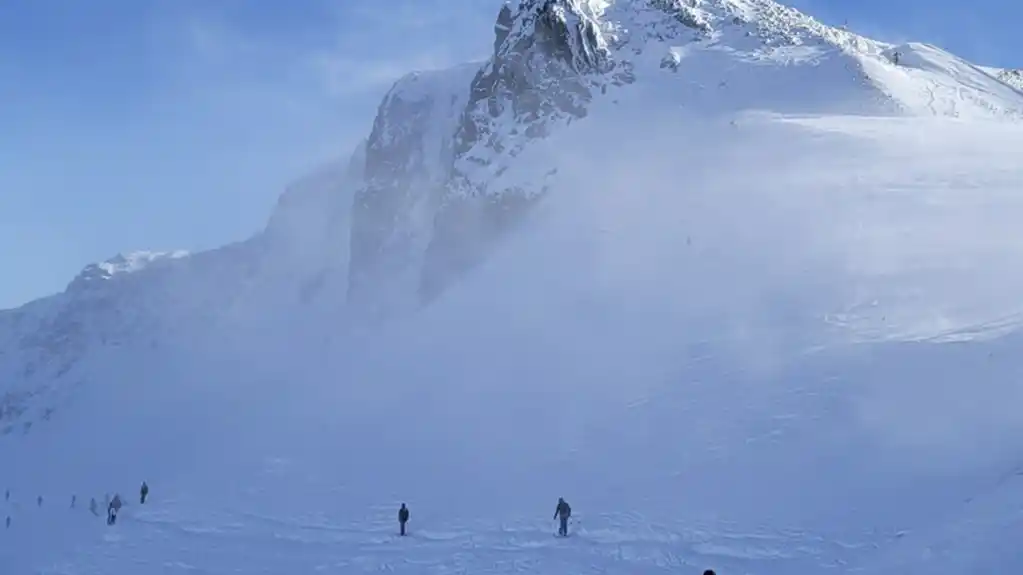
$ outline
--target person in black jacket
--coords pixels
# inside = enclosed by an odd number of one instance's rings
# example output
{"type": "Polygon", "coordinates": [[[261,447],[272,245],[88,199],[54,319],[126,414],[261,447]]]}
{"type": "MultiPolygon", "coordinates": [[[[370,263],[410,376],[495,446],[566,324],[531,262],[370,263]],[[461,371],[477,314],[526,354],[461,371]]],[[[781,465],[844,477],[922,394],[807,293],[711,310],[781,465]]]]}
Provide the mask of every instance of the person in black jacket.
{"type": "Polygon", "coordinates": [[[559,498],[554,517],[560,519],[559,529],[558,533],[562,536],[568,536],[568,520],[571,515],[571,508],[567,502],[563,498],[559,498]]]}
{"type": "Polygon", "coordinates": [[[108,525],[113,525],[116,523],[117,515],[122,507],[122,503],[119,494],[115,494],[108,506],[108,520],[107,518],[108,525]]]}
{"type": "Polygon", "coordinates": [[[143,481],[140,491],[140,503],[145,504],[149,491],[149,487],[145,481],[143,481]]]}
{"type": "Polygon", "coordinates": [[[406,533],[406,524],[409,519],[410,515],[409,511],[405,503],[402,503],[398,513],[398,517],[400,526],[400,535],[405,537],[406,533]]]}

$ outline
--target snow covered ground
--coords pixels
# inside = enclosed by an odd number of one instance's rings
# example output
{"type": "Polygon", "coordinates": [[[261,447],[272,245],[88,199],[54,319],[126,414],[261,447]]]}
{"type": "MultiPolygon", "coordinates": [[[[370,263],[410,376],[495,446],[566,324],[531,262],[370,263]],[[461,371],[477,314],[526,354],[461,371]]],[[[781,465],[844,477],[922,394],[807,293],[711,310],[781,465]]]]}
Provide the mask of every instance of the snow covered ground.
{"type": "MultiPolygon", "coordinates": [[[[297,284],[321,294],[345,292],[344,232],[360,214],[338,204],[334,166],[288,195],[263,240],[277,249],[267,256],[255,242],[199,257],[123,258],[82,280],[122,278],[122,300],[101,289],[87,314],[36,314],[53,301],[36,302],[11,333],[32,337],[31,321],[60,323],[51,347],[85,333],[80,322],[109,320],[115,336],[120,316],[165,306],[159,338],[130,333],[110,346],[86,346],[70,372],[80,381],[38,395],[61,398],[56,416],[0,436],[0,485],[12,498],[0,503],[0,574],[365,573],[703,573],[758,575],[1009,572],[1023,564],[1016,540],[1023,513],[1020,330],[1023,320],[1023,192],[1023,94],[985,70],[927,44],[888,46],[808,22],[765,1],[701,3],[719,28],[699,37],[690,25],[640,2],[619,2],[609,14],[633,14],[645,27],[625,44],[635,82],[602,89],[570,123],[524,113],[550,137],[531,138],[501,99],[477,101],[480,110],[506,109],[471,149],[493,191],[548,189],[546,195],[470,272],[456,278],[423,310],[371,328],[315,297],[291,298],[297,284]],[[557,539],[551,515],[559,495],[573,505],[572,538],[557,539]],[[103,524],[103,495],[117,491],[128,502],[116,527],[103,524]],[[398,538],[395,518],[401,501],[411,508],[410,537],[398,538]],[[143,479],[153,488],[145,507],[135,497],[143,479]],[[761,22],[730,18],[738,6],[761,22]],[[101,502],[99,517],[87,510],[92,496],[101,502]]],[[[0,372],[16,381],[5,392],[35,383],[15,361],[0,348],[0,372]]],[[[411,107],[430,130],[459,117],[455,98],[442,119],[411,107]]],[[[401,222],[383,196],[380,218],[401,222]]],[[[429,141],[410,146],[409,157],[423,159],[429,141]]]]}
{"type": "Polygon", "coordinates": [[[336,326],[256,335],[211,333],[170,350],[120,349],[116,366],[96,357],[91,370],[117,379],[81,392],[70,415],[0,447],[12,526],[0,533],[0,563],[5,573],[87,574],[344,572],[453,573],[698,573],[711,566],[721,574],[870,573],[919,564],[934,544],[951,550],[922,573],[961,573],[996,548],[1009,565],[1018,513],[1019,486],[993,482],[1017,466],[1023,435],[1015,407],[1020,400],[1017,328],[1023,284],[1017,226],[1023,214],[1022,130],[1017,124],[928,118],[800,117],[759,114],[699,119],[665,107],[645,123],[593,123],[552,141],[547,153],[561,152],[561,187],[487,263],[421,314],[370,332],[336,326]],[[998,510],[984,538],[952,537],[934,526],[963,524],[977,506],[998,510]],[[87,512],[88,498],[116,489],[129,501],[116,527],[87,512]],[[558,495],[574,505],[573,538],[557,540],[551,516],[558,495]],[[394,517],[402,500],[412,508],[411,537],[398,539],[394,517]],[[152,485],[152,501],[143,508],[134,499],[143,478],[152,485]],[[630,145],[584,148],[580,142],[624,142],[630,145]]]}

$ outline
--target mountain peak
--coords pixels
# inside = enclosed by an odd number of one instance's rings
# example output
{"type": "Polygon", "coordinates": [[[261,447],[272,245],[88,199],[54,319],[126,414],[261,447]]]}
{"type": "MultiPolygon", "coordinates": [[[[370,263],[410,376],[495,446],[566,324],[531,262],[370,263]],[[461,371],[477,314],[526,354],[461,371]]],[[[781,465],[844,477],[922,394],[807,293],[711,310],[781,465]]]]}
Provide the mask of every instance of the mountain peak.
{"type": "Polygon", "coordinates": [[[675,68],[685,45],[697,43],[707,49],[744,54],[743,60],[756,60],[767,51],[783,47],[813,45],[825,50],[880,53],[884,46],[820,22],[799,11],[770,0],[522,0],[515,5],[506,3],[496,18],[494,53],[475,78],[465,116],[456,138],[455,184],[451,187],[456,195],[475,195],[482,192],[502,193],[509,187],[496,182],[503,170],[494,157],[495,152],[507,159],[516,157],[528,140],[547,136],[555,123],[567,123],[587,116],[589,104],[598,93],[634,83],[641,73],[658,74],[662,68],[675,68]]]}
{"type": "Polygon", "coordinates": [[[498,45],[507,44],[506,37],[514,37],[516,32],[530,34],[564,30],[572,37],[567,45],[578,49],[571,54],[571,61],[589,63],[591,68],[605,57],[608,51],[631,45],[635,48],[651,40],[664,41],[682,41],[711,37],[741,27],[736,37],[748,37],[769,42],[801,43],[813,37],[846,44],[856,36],[826,25],[795,9],[771,0],[523,0],[515,10],[506,4],[499,19],[499,28],[508,32],[498,34],[498,45]]]}
{"type": "Polygon", "coordinates": [[[118,254],[105,261],[87,265],[69,285],[69,291],[99,282],[110,280],[118,276],[135,273],[147,268],[159,262],[180,259],[189,255],[186,251],[179,250],[167,252],[139,251],[118,254]]]}

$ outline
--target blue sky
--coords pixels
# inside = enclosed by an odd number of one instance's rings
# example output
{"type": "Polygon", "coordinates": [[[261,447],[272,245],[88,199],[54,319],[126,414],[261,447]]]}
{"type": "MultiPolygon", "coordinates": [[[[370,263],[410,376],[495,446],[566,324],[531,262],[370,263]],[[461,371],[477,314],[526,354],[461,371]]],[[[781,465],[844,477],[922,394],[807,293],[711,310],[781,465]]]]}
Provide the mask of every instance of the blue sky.
{"type": "MultiPolygon", "coordinates": [[[[501,0],[89,0],[3,0],[0,4],[0,270],[0,309],[59,291],[85,265],[130,250],[206,249],[248,237],[263,225],[284,185],[309,169],[347,152],[369,129],[377,102],[392,80],[407,71],[484,57],[491,45],[493,20],[501,0]]],[[[1023,15],[1023,5],[1007,0],[977,0],[967,3],[939,0],[791,0],[791,4],[833,24],[847,21],[852,29],[884,40],[927,40],[982,64],[1023,67],[1023,40],[1013,26],[1023,15]]]]}

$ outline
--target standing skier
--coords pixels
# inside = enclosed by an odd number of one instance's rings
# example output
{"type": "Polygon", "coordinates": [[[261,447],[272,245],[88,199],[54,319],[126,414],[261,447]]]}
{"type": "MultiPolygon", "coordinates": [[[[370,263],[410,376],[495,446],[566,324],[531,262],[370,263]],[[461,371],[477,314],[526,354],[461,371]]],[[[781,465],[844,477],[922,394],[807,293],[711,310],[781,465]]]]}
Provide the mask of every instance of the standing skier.
{"type": "Polygon", "coordinates": [[[571,515],[571,507],[563,498],[559,498],[554,517],[560,519],[559,529],[558,533],[562,536],[568,536],[568,520],[571,515]]]}
{"type": "Polygon", "coordinates": [[[109,505],[108,510],[108,525],[114,525],[116,522],[117,514],[121,508],[122,504],[119,494],[115,494],[109,505]]]}
{"type": "Polygon", "coordinates": [[[405,503],[402,503],[398,513],[398,517],[400,526],[400,535],[405,537],[406,533],[406,523],[409,521],[410,513],[405,503]]]}
{"type": "Polygon", "coordinates": [[[142,484],[140,492],[140,503],[144,505],[149,492],[149,488],[145,480],[142,484]]]}

